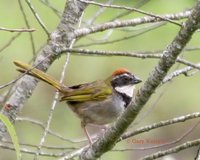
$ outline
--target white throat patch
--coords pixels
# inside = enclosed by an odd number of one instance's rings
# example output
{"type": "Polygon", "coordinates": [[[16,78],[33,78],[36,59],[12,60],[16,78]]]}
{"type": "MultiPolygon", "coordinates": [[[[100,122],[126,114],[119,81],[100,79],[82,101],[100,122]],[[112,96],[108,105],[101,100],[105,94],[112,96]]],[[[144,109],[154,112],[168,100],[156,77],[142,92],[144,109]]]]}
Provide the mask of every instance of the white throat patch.
{"type": "Polygon", "coordinates": [[[135,86],[133,85],[125,85],[127,86],[115,87],[115,90],[121,93],[125,94],[130,97],[134,96],[133,95],[133,92],[135,88],[135,86]]]}

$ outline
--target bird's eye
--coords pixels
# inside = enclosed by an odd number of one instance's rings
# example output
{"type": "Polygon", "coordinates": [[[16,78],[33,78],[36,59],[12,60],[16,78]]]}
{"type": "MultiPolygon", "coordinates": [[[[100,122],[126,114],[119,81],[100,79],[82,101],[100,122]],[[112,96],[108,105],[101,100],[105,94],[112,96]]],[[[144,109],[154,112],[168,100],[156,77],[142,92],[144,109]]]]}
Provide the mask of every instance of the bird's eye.
{"type": "Polygon", "coordinates": [[[130,78],[129,77],[125,77],[124,80],[125,81],[130,81],[130,78]]]}

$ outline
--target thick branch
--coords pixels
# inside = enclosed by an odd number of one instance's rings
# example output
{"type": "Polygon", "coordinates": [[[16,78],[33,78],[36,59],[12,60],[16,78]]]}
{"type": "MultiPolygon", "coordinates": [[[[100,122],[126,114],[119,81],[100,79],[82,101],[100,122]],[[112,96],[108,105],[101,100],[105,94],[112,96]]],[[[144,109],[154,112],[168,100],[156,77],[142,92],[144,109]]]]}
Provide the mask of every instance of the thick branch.
{"type": "MultiPolygon", "coordinates": [[[[34,62],[35,67],[37,64],[37,68],[43,71],[46,71],[57,57],[60,55],[60,51],[65,47],[69,47],[73,39],[73,33],[76,27],[83,12],[87,5],[85,3],[79,2],[75,0],[68,0],[62,16],[61,19],[60,23],[56,29],[51,35],[50,39],[48,42],[40,52],[34,62]]],[[[26,75],[17,82],[13,88],[10,96],[6,103],[7,104],[9,104],[9,107],[4,107],[1,112],[5,115],[14,123],[16,119],[16,117],[18,113],[22,108],[25,102],[30,96],[37,84],[37,80],[32,77],[26,75]]],[[[0,134],[1,138],[6,132],[6,130],[2,122],[0,122],[0,134]]]]}
{"type": "Polygon", "coordinates": [[[87,149],[80,155],[81,159],[88,160],[92,160],[96,159],[102,155],[104,153],[111,149],[119,138],[121,134],[125,131],[134,119],[135,119],[139,112],[143,107],[160,84],[166,75],[169,70],[173,65],[175,63],[178,56],[189,41],[190,41],[191,37],[195,31],[199,28],[200,24],[200,0],[198,0],[196,5],[188,19],[181,29],[178,34],[172,42],[166,49],[163,53],[163,55],[157,65],[148,78],[144,84],[137,93],[135,98],[132,104],[127,109],[119,119],[112,127],[107,130],[103,136],[99,138],[99,140],[94,143],[91,147],[87,149]]]}

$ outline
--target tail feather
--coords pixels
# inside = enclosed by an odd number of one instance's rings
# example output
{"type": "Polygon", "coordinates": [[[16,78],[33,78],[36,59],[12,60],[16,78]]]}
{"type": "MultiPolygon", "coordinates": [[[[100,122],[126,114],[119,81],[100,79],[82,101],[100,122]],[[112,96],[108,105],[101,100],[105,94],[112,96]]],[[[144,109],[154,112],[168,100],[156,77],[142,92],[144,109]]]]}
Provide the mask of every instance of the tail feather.
{"type": "Polygon", "coordinates": [[[45,73],[40,70],[39,70],[35,68],[34,68],[28,64],[24,63],[20,61],[14,61],[13,63],[20,68],[18,69],[17,70],[22,73],[27,72],[27,74],[37,78],[47,83],[55,88],[61,92],[63,92],[63,87],[61,83],[45,73]]]}

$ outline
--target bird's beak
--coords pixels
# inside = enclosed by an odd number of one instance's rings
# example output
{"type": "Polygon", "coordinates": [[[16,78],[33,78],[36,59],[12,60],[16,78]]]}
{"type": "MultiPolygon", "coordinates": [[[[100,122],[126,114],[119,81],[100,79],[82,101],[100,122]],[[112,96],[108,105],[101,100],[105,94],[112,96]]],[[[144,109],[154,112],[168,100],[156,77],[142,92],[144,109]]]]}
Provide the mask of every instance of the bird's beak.
{"type": "Polygon", "coordinates": [[[135,76],[134,76],[133,80],[133,84],[137,84],[143,81],[139,78],[135,76]]]}

